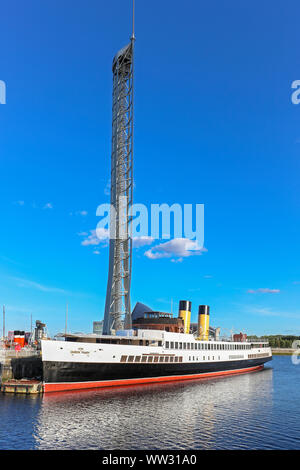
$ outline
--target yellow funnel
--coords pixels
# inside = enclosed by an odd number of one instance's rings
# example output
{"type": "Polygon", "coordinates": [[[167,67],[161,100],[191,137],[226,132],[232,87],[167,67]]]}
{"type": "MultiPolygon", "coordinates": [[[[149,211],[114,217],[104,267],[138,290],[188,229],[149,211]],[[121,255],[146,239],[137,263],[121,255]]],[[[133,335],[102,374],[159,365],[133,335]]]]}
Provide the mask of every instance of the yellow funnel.
{"type": "Polygon", "coordinates": [[[185,333],[189,334],[190,330],[191,310],[191,302],[189,301],[180,301],[179,304],[179,318],[182,318],[184,322],[184,333],[185,333]]]}
{"type": "Polygon", "coordinates": [[[198,338],[201,340],[207,341],[209,337],[209,306],[205,305],[201,305],[199,306],[198,317],[198,338]]]}

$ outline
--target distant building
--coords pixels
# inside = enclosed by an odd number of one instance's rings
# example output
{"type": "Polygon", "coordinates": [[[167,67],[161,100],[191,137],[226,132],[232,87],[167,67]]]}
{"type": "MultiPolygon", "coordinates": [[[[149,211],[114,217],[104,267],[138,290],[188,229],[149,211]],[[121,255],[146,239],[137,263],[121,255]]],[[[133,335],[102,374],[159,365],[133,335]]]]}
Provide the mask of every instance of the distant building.
{"type": "Polygon", "coordinates": [[[142,329],[163,330],[171,332],[182,332],[184,328],[184,321],[180,318],[173,318],[173,313],[158,312],[154,312],[151,308],[146,305],[142,303],[138,302],[135,307],[132,313],[132,327],[135,329],[142,329]]]}
{"type": "Polygon", "coordinates": [[[132,323],[133,329],[143,329],[160,330],[164,330],[170,332],[179,333],[184,331],[184,320],[181,318],[173,318],[172,313],[158,312],[145,312],[143,317],[135,319],[132,323]]]}
{"type": "Polygon", "coordinates": [[[247,335],[242,333],[238,334],[234,334],[233,337],[233,341],[238,342],[243,342],[247,340],[247,335]]]}
{"type": "Polygon", "coordinates": [[[103,320],[101,321],[94,321],[93,324],[93,333],[96,334],[101,335],[103,331],[103,325],[104,321],[103,320]]]}

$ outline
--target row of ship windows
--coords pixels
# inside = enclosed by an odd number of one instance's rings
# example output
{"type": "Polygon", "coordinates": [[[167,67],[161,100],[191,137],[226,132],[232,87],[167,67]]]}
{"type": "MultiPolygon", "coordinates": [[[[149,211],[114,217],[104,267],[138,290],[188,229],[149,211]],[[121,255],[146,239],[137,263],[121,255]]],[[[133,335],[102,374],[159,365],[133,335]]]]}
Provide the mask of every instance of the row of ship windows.
{"type": "Polygon", "coordinates": [[[135,356],[131,355],[127,356],[122,354],[120,362],[124,362],[133,363],[133,362],[138,363],[142,362],[143,363],[150,363],[155,362],[153,363],[162,362],[182,362],[183,358],[182,356],[135,356]]]}
{"type": "Polygon", "coordinates": [[[250,359],[265,357],[267,357],[270,355],[265,353],[261,353],[259,354],[249,354],[248,357],[250,359]]]}
{"type": "MultiPolygon", "coordinates": [[[[193,350],[247,350],[252,348],[250,347],[258,347],[258,345],[255,346],[250,344],[234,344],[202,343],[203,342],[195,343],[170,342],[168,341],[164,344],[166,349],[193,350]]],[[[259,345],[259,347],[264,347],[264,345],[259,345]]]]}
{"type": "MultiPolygon", "coordinates": [[[[130,363],[171,363],[175,362],[175,363],[184,361],[182,356],[144,356],[122,355],[120,362],[125,363],[123,362],[130,363]]],[[[189,356],[188,361],[198,361],[202,359],[198,356],[189,356]]],[[[215,356],[209,357],[211,356],[203,356],[203,361],[208,360],[206,361],[215,360],[215,356]]],[[[242,359],[244,356],[240,356],[234,355],[236,356],[229,356],[229,359],[242,359]]],[[[217,357],[216,360],[220,360],[220,356],[217,357]]],[[[257,355],[252,355],[255,356],[257,355]]]]}

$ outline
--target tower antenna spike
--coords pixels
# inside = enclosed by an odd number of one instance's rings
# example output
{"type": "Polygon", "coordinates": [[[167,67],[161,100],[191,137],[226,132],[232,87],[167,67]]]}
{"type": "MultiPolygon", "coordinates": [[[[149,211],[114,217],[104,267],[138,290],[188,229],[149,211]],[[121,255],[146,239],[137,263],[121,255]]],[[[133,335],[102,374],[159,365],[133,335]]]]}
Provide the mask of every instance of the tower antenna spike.
{"type": "Polygon", "coordinates": [[[132,41],[135,40],[135,0],[133,0],[132,13],[132,34],[131,39],[132,41]]]}

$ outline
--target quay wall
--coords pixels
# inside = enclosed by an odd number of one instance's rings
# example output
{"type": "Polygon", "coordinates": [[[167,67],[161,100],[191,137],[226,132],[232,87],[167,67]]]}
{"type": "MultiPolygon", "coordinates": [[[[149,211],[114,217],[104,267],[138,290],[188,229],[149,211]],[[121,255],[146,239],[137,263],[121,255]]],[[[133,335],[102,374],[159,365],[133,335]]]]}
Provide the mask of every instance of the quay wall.
{"type": "Polygon", "coordinates": [[[42,380],[42,362],[40,352],[36,351],[21,351],[17,352],[13,351],[5,351],[1,353],[0,360],[0,383],[12,379],[16,379],[18,380],[26,378],[29,379],[37,379],[42,380]]]}
{"type": "Polygon", "coordinates": [[[272,354],[275,355],[292,355],[298,351],[298,354],[300,354],[300,348],[299,350],[295,349],[287,348],[272,348],[272,354]]]}

